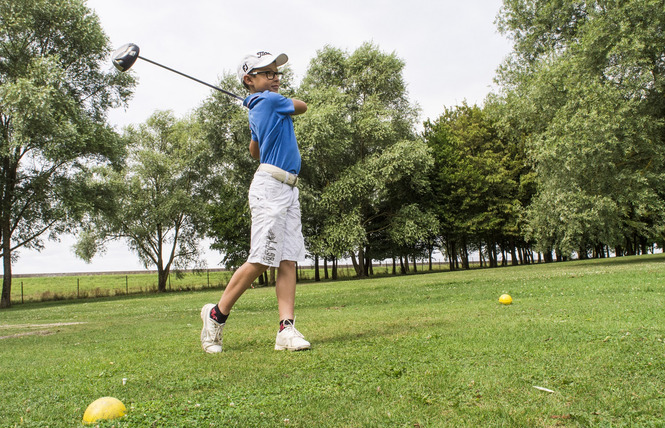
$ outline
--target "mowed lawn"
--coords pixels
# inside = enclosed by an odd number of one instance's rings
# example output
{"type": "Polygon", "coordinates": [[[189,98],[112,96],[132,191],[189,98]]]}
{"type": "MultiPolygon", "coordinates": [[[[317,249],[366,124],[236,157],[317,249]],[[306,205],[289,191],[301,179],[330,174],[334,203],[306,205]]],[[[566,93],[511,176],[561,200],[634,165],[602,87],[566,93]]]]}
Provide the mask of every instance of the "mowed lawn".
{"type": "Polygon", "coordinates": [[[24,304],[0,312],[0,427],[78,427],[88,404],[102,396],[120,398],[130,411],[124,418],[97,424],[102,427],[224,427],[436,427],[665,426],[665,256],[657,255],[334,282],[304,284],[298,289],[296,326],[314,346],[310,351],[293,353],[273,351],[277,322],[274,288],[250,289],[237,304],[224,331],[224,352],[220,355],[205,355],[199,344],[201,305],[218,300],[219,290],[24,304]],[[515,303],[506,307],[497,301],[502,293],[511,293],[515,303]]]}

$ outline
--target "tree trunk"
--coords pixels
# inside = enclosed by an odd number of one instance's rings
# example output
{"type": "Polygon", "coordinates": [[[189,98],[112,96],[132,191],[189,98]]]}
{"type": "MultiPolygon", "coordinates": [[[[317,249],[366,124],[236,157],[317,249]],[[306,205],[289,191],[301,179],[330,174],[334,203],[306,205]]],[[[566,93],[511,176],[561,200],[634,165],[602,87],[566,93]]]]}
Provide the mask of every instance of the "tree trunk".
{"type": "Polygon", "coordinates": [[[321,279],[319,271],[319,256],[317,255],[315,255],[314,262],[315,267],[314,265],[315,281],[320,283],[321,279]]]}
{"type": "Polygon", "coordinates": [[[446,241],[446,247],[449,263],[449,267],[450,271],[454,271],[455,269],[455,264],[456,252],[454,244],[449,239],[447,240],[446,241]]]}
{"type": "Polygon", "coordinates": [[[428,251],[428,257],[429,271],[432,271],[433,269],[433,247],[431,246],[429,246],[428,251]]]}
{"type": "Polygon", "coordinates": [[[3,256],[3,282],[2,295],[0,301],[0,308],[7,308],[11,307],[11,296],[12,274],[12,268],[10,250],[10,239],[8,231],[8,224],[3,224],[2,242],[3,256]]]}
{"type": "Polygon", "coordinates": [[[338,261],[337,257],[333,257],[332,262],[332,280],[337,280],[338,278],[338,261]]]}
{"type": "Polygon", "coordinates": [[[481,268],[484,267],[484,263],[483,246],[482,241],[481,241],[478,246],[479,259],[479,263],[481,268]]]}
{"type": "Polygon", "coordinates": [[[160,265],[158,265],[158,292],[165,292],[166,290],[166,285],[168,280],[169,272],[166,270],[160,265]]]}
{"type": "MultiPolygon", "coordinates": [[[[361,277],[361,264],[358,262],[358,258],[356,258],[355,252],[351,251],[351,259],[353,267],[357,277],[361,277]]],[[[360,257],[361,262],[363,258],[364,257],[360,257]]],[[[360,253],[362,253],[362,250],[360,250],[360,253]]]]}
{"type": "Polygon", "coordinates": [[[513,242],[511,245],[511,264],[514,266],[518,265],[519,263],[518,257],[516,252],[516,248],[513,242]]]}
{"type": "Polygon", "coordinates": [[[274,267],[270,267],[269,272],[270,270],[269,279],[269,285],[274,286],[275,286],[276,282],[276,268],[274,267]]]}
{"type": "Polygon", "coordinates": [[[3,282],[2,295],[0,299],[0,308],[7,308],[11,307],[11,297],[12,275],[11,250],[10,221],[9,216],[9,212],[5,210],[2,222],[2,242],[3,264],[3,282]]]}
{"type": "Polygon", "coordinates": [[[358,260],[356,264],[357,268],[356,267],[356,272],[358,277],[362,278],[366,276],[365,259],[365,255],[364,246],[360,245],[358,252],[358,260]]]}
{"type": "Polygon", "coordinates": [[[468,250],[467,245],[465,240],[464,240],[460,249],[460,256],[462,263],[462,267],[467,270],[470,269],[469,258],[468,250]]]}
{"type": "MultiPolygon", "coordinates": [[[[3,177],[4,182],[2,206],[2,218],[1,233],[3,261],[3,283],[2,294],[0,298],[0,308],[11,308],[12,265],[11,256],[11,199],[15,189],[17,170],[16,164],[11,162],[9,156],[5,155],[3,162],[3,177]]],[[[5,141],[8,141],[8,135],[5,133],[5,141]]]]}
{"type": "Polygon", "coordinates": [[[324,257],[324,277],[327,281],[329,279],[328,264],[328,258],[326,257],[324,257]]]}

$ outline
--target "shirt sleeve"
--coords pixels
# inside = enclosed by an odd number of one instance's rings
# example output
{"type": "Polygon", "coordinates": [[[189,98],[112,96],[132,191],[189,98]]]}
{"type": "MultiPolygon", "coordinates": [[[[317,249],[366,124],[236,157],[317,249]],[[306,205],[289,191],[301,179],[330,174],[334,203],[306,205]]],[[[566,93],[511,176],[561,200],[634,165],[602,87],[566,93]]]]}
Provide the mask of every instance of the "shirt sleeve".
{"type": "Polygon", "coordinates": [[[292,100],[281,95],[277,93],[270,92],[268,95],[268,99],[269,99],[273,107],[275,112],[284,115],[290,115],[295,112],[295,108],[292,100]]]}

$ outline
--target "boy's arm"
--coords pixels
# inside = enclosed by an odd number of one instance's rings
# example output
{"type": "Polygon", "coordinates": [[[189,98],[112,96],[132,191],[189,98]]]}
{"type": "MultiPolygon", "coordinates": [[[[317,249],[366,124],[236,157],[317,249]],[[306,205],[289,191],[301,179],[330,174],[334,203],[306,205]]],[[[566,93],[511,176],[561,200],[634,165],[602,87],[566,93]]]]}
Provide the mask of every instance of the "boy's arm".
{"type": "Polygon", "coordinates": [[[250,155],[256,160],[260,160],[260,152],[258,142],[251,140],[249,146],[250,155]]]}
{"type": "Polygon", "coordinates": [[[307,110],[307,104],[301,100],[293,99],[292,100],[294,107],[295,112],[291,115],[299,115],[305,113],[307,110]]]}

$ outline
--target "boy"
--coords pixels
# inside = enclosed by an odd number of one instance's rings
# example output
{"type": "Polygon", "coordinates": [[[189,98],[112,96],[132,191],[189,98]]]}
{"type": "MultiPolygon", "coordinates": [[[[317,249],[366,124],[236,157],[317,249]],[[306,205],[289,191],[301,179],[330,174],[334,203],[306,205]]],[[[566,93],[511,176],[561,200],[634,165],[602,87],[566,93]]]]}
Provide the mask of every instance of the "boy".
{"type": "Polygon", "coordinates": [[[252,221],[250,254],[247,261],[235,272],[217,304],[206,304],[201,311],[203,326],[201,337],[202,348],[209,353],[222,353],[222,331],[232,307],[237,300],[268,267],[277,267],[276,291],[280,321],[279,331],[276,338],[275,350],[301,350],[310,348],[310,344],[294,326],[294,310],[296,279],[296,262],[304,257],[305,251],[302,233],[297,176],[300,170],[301,159],[294,132],[291,116],[304,113],[307,109],[306,104],[299,100],[286,98],[278,94],[281,74],[277,69],[289,60],[285,54],[274,56],[266,51],[245,56],[238,68],[238,78],[251,93],[242,103],[248,110],[251,138],[249,149],[251,156],[261,162],[249,190],[249,201],[252,221]]]}

